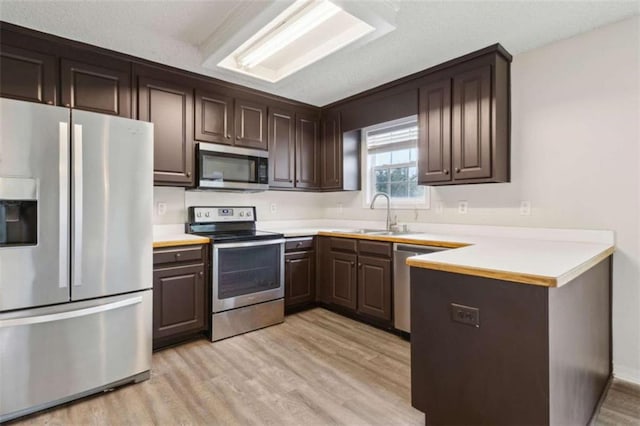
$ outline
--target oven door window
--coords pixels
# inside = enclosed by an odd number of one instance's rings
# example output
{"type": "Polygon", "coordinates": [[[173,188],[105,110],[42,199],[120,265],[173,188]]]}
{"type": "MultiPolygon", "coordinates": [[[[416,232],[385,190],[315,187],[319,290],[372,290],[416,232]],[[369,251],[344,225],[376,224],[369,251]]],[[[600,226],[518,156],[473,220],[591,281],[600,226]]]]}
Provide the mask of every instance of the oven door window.
{"type": "Polygon", "coordinates": [[[222,300],[243,295],[251,294],[278,288],[280,286],[281,250],[281,244],[218,249],[218,299],[222,300]]]}
{"type": "Polygon", "coordinates": [[[251,157],[237,156],[229,154],[219,155],[201,154],[200,179],[216,181],[245,182],[253,183],[257,182],[256,172],[257,170],[257,159],[251,157]]]}

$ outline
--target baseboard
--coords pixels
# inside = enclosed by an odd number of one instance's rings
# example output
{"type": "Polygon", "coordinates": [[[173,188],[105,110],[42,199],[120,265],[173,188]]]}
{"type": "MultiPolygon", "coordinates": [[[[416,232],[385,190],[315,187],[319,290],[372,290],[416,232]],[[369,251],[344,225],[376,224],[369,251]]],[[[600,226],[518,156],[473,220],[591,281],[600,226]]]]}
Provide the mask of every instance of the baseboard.
{"type": "Polygon", "coordinates": [[[618,379],[633,383],[639,385],[640,385],[640,370],[626,367],[622,366],[614,365],[614,371],[613,375],[618,379]]]}
{"type": "Polygon", "coordinates": [[[608,378],[606,383],[602,391],[599,399],[592,414],[590,421],[588,423],[589,426],[594,426],[598,417],[601,407],[605,400],[614,378],[612,373],[608,378]]]}

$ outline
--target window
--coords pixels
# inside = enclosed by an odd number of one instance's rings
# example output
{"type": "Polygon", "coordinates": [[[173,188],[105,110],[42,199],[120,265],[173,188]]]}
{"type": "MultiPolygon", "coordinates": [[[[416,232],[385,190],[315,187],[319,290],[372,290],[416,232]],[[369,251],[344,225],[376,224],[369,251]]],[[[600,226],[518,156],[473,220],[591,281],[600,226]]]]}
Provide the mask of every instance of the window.
{"type": "Polygon", "coordinates": [[[417,141],[418,135],[417,116],[409,117],[373,126],[363,129],[363,145],[365,152],[363,156],[366,160],[366,170],[363,185],[366,191],[364,202],[368,205],[376,192],[383,192],[389,194],[393,205],[397,208],[402,206],[410,208],[428,208],[427,192],[423,186],[418,186],[418,173],[417,166],[418,154],[417,141]]]}

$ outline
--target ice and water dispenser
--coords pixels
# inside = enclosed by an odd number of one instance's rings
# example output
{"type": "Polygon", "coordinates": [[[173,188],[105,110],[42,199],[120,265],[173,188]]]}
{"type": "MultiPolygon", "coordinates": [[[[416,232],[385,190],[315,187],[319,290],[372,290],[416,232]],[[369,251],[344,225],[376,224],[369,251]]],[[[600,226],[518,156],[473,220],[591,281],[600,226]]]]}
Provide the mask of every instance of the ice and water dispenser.
{"type": "Polygon", "coordinates": [[[32,179],[0,178],[0,247],[6,247],[32,245],[37,245],[37,231],[38,217],[36,181],[32,179]]]}

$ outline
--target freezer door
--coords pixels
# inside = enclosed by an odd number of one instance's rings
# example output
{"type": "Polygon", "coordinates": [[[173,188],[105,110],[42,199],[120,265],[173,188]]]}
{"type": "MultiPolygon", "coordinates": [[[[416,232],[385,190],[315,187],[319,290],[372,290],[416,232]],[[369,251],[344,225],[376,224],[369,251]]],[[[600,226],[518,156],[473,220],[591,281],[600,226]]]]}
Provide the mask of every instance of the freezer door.
{"type": "Polygon", "coordinates": [[[54,306],[0,314],[0,382],[0,422],[35,411],[84,395],[98,391],[111,384],[122,383],[150,370],[152,347],[152,290],[130,294],[54,306]]]}
{"type": "Polygon", "coordinates": [[[69,298],[69,128],[70,109],[0,98],[0,312],[8,310],[66,302],[69,298]]]}
{"type": "Polygon", "coordinates": [[[73,110],[72,115],[72,244],[72,300],[79,300],[134,291],[152,287],[153,128],[153,124],[90,112],[73,110]]]}

